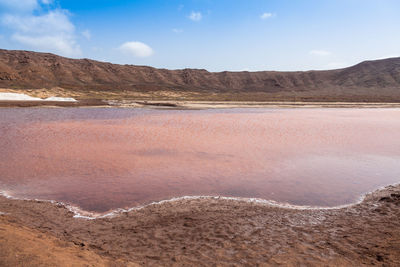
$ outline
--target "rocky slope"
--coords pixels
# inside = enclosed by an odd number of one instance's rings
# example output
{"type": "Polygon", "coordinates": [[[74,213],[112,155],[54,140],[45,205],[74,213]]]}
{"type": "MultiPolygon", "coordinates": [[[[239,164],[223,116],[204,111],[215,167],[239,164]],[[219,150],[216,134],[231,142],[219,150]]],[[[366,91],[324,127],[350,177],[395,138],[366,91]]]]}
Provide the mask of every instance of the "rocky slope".
{"type": "Polygon", "coordinates": [[[209,100],[212,94],[216,100],[270,100],[357,101],[400,102],[400,58],[394,58],[372,61],[366,61],[354,66],[343,69],[325,71],[283,72],[266,71],[258,72],[220,72],[216,73],[198,69],[168,70],[142,66],[120,65],[85,59],[70,59],[51,54],[23,51],[0,50],[0,88],[25,89],[60,88],[83,95],[93,92],[113,93],[121,96],[136,93],[151,94],[157,92],[170,92],[179,98],[184,95],[201,100],[209,100]]]}

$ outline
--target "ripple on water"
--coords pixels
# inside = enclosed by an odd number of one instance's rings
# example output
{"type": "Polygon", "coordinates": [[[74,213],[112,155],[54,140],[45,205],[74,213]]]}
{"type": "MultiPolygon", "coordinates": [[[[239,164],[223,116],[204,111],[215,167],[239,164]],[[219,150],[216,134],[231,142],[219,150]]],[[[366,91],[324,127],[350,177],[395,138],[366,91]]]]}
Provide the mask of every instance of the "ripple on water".
{"type": "Polygon", "coordinates": [[[182,196],[219,196],[262,200],[269,199],[268,203],[290,203],[286,205],[333,207],[356,202],[360,195],[384,185],[398,182],[400,175],[398,164],[400,157],[400,110],[394,109],[236,109],[195,111],[124,109],[113,108],[83,109],[74,108],[60,109],[29,108],[25,109],[2,109],[0,120],[0,146],[3,150],[0,154],[0,189],[11,192],[14,197],[34,199],[51,199],[76,206],[89,212],[102,213],[119,208],[136,207],[166,199],[172,199],[182,196]]]}

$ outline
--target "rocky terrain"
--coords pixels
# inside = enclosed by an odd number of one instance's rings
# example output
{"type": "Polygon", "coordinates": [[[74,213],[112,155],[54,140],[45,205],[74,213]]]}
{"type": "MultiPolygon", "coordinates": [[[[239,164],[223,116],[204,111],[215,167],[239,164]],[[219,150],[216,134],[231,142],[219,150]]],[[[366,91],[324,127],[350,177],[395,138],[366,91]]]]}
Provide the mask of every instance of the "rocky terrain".
{"type": "Polygon", "coordinates": [[[25,51],[0,50],[0,88],[7,89],[12,89],[35,96],[51,95],[64,96],[71,96],[79,98],[118,99],[152,99],[254,101],[341,101],[364,102],[400,102],[400,58],[394,58],[372,61],[366,61],[351,67],[342,69],[325,71],[287,72],[262,71],[258,72],[210,72],[199,69],[168,70],[143,66],[125,65],[120,65],[86,59],[70,59],[51,54],[25,51]]]}

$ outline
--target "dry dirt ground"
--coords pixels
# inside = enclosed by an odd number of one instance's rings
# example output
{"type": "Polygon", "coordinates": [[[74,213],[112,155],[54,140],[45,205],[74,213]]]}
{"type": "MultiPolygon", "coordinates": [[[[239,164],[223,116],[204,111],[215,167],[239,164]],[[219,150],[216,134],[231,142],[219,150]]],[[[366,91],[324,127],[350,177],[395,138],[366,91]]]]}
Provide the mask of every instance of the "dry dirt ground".
{"type": "Polygon", "coordinates": [[[390,186],[385,189],[369,194],[362,203],[341,209],[321,210],[301,210],[273,207],[261,204],[221,199],[186,199],[152,205],[111,218],[91,220],[74,218],[72,213],[62,205],[43,202],[0,198],[0,250],[0,266],[135,266],[139,265],[154,266],[304,266],[373,266],[400,266],[400,186],[390,186]]]}

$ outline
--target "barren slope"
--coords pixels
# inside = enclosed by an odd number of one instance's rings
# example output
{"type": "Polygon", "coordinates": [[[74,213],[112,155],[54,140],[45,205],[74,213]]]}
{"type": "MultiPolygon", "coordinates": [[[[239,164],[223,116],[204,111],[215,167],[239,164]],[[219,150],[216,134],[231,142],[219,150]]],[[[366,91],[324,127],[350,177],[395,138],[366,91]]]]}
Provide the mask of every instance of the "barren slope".
{"type": "Polygon", "coordinates": [[[153,96],[162,91],[164,98],[183,98],[203,100],[288,100],[335,101],[359,101],[400,102],[400,58],[395,58],[373,61],[367,61],[345,69],[322,71],[292,72],[221,72],[215,73],[204,70],[196,69],[173,70],[159,69],[144,66],[120,65],[85,59],[70,59],[51,54],[23,51],[0,50],[0,88],[24,89],[61,88],[84,97],[94,93],[111,94],[122,97],[142,95],[153,96]]]}

